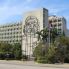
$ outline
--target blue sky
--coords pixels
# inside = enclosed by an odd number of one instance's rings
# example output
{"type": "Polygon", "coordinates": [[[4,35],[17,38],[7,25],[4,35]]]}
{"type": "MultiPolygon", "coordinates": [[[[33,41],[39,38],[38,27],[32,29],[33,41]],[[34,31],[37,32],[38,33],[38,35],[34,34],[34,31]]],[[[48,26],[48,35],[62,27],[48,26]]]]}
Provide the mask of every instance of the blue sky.
{"type": "Polygon", "coordinates": [[[67,27],[69,30],[69,0],[0,0],[0,25],[3,24],[14,22],[16,22],[22,20],[24,12],[30,11],[34,9],[41,8],[43,7],[48,9],[49,11],[49,15],[65,16],[64,17],[66,18],[67,22],[67,27]]]}

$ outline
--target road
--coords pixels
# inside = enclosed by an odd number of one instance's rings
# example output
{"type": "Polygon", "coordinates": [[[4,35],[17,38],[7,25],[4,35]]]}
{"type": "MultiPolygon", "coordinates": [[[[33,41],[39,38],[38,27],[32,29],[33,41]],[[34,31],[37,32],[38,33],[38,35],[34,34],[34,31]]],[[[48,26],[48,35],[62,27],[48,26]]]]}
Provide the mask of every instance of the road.
{"type": "Polygon", "coordinates": [[[14,64],[10,64],[4,63],[0,63],[0,69],[69,69],[69,68],[60,68],[52,67],[48,67],[36,66],[30,66],[26,65],[14,64]]]}

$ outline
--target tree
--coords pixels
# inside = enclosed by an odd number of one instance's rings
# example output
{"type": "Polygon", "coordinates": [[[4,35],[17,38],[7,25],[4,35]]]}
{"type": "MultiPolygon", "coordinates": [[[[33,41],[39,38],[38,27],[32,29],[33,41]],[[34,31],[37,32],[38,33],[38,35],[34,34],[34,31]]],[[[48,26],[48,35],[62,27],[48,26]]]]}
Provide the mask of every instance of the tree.
{"type": "Polygon", "coordinates": [[[44,43],[40,42],[39,42],[34,51],[35,61],[36,61],[40,63],[53,63],[57,62],[57,57],[56,59],[57,54],[56,56],[57,52],[56,48],[52,43],[51,46],[47,48],[47,47],[44,43]]]}
{"type": "Polygon", "coordinates": [[[21,44],[19,43],[15,43],[14,45],[13,43],[13,47],[12,51],[15,56],[15,59],[20,60],[22,57],[22,53],[21,44]]]}
{"type": "Polygon", "coordinates": [[[57,55],[56,46],[55,48],[54,44],[50,44],[52,45],[48,48],[48,51],[46,55],[47,64],[48,63],[56,63],[57,62],[56,53],[57,55]]]}
{"type": "Polygon", "coordinates": [[[36,34],[38,34],[38,40],[41,40],[46,41],[48,36],[48,29],[46,28],[42,30],[37,32],[36,34]]]}
{"type": "Polygon", "coordinates": [[[41,40],[41,31],[39,31],[35,33],[38,34],[38,41],[41,40]]]}
{"type": "Polygon", "coordinates": [[[54,42],[56,37],[58,36],[57,31],[57,29],[56,28],[52,28],[50,29],[46,28],[42,30],[37,32],[36,34],[38,34],[38,40],[43,40],[41,41],[47,42],[47,41],[49,38],[50,37],[50,41],[53,42],[54,42]],[[50,32],[50,36],[49,35],[50,32]]]}
{"type": "Polygon", "coordinates": [[[0,52],[4,52],[7,53],[11,52],[12,45],[7,43],[0,43],[0,52]]]}
{"type": "Polygon", "coordinates": [[[57,29],[55,28],[51,28],[50,31],[50,41],[54,43],[55,39],[57,38],[59,34],[57,33],[57,29]]]}
{"type": "Polygon", "coordinates": [[[53,28],[49,30],[48,29],[44,29],[40,31],[37,33],[39,37],[40,40],[34,51],[34,56],[35,54],[36,61],[43,63],[54,63],[59,62],[64,63],[65,62],[69,62],[69,57],[68,59],[69,55],[69,38],[67,37],[63,34],[57,34],[57,29],[53,29],[53,28]],[[46,38],[49,38],[49,34],[50,32],[50,37],[51,41],[50,39],[51,43],[49,48],[46,40],[48,39],[46,38]],[[60,37],[57,37],[58,36],[60,37]]]}
{"type": "Polygon", "coordinates": [[[0,43],[0,59],[6,59],[6,54],[11,54],[12,52],[12,45],[7,43],[0,43]]]}
{"type": "Polygon", "coordinates": [[[56,39],[55,43],[54,43],[57,48],[57,57],[59,57],[60,61],[60,62],[64,63],[62,62],[68,62],[66,61],[67,59],[69,63],[69,57],[68,59],[69,55],[69,38],[64,36],[60,36],[60,37],[56,39]]]}
{"type": "Polygon", "coordinates": [[[47,52],[45,44],[43,42],[39,42],[34,51],[35,61],[39,62],[43,63],[41,62],[45,63],[45,60],[46,50],[47,52]]]}
{"type": "MultiPolygon", "coordinates": [[[[37,32],[38,36],[38,40],[40,40],[40,41],[36,47],[34,51],[36,59],[38,60],[36,61],[42,62],[48,62],[48,58],[51,58],[49,56],[51,52],[50,51],[52,50],[48,50],[49,48],[47,39],[48,41],[49,39],[49,34],[50,32],[50,37],[53,41],[51,42],[54,42],[56,37],[57,33],[56,29],[50,29],[50,30],[47,28],[46,28],[42,30],[37,32]],[[50,52],[49,55],[46,53],[50,52]],[[45,60],[46,60],[47,61],[45,61],[45,60]]],[[[53,56],[53,54],[50,55],[53,56]]],[[[51,49],[52,49],[52,48],[51,47],[51,49]]]]}

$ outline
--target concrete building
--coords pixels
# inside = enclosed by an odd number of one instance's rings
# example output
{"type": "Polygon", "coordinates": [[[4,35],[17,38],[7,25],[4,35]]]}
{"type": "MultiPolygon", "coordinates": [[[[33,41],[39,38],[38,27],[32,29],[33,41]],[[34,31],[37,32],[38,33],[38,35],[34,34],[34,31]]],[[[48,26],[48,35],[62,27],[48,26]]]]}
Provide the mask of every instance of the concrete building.
{"type": "Polygon", "coordinates": [[[36,46],[38,42],[38,38],[37,40],[38,37],[36,33],[36,32],[41,30],[49,26],[51,28],[57,28],[57,32],[60,34],[62,34],[64,32],[66,36],[67,29],[66,28],[66,21],[64,17],[50,16],[48,16],[48,10],[44,8],[40,8],[42,9],[39,9],[25,13],[23,20],[23,21],[18,23],[12,24],[1,26],[0,27],[0,42],[13,43],[22,43],[22,53],[29,56],[30,58],[32,56],[34,49],[36,46]]]}
{"type": "Polygon", "coordinates": [[[0,42],[13,43],[21,43],[22,39],[21,40],[22,32],[22,23],[21,22],[17,23],[11,24],[0,26],[0,42]]]}
{"type": "Polygon", "coordinates": [[[37,11],[33,11],[26,13],[25,14],[24,19],[22,25],[22,37],[23,35],[22,44],[22,50],[23,54],[30,56],[32,56],[35,46],[36,48],[37,42],[37,36],[36,32],[41,30],[46,27],[48,27],[48,10],[44,8],[40,9],[35,10],[37,11]]]}
{"type": "Polygon", "coordinates": [[[59,34],[63,34],[64,32],[65,36],[67,32],[66,23],[66,19],[63,17],[53,16],[49,16],[49,19],[48,17],[50,28],[57,28],[57,33],[59,34]]]}

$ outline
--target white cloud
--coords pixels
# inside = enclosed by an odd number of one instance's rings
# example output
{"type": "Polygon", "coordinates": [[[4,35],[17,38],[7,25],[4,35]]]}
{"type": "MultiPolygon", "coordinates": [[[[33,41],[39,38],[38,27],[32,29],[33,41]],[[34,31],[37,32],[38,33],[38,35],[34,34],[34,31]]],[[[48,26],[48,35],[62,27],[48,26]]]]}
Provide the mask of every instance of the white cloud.
{"type": "MultiPolygon", "coordinates": [[[[17,4],[19,5],[9,6],[10,2],[9,0],[6,2],[5,3],[3,6],[0,6],[0,23],[4,22],[7,18],[9,21],[9,18],[15,15],[22,15],[23,13],[24,12],[28,10],[30,10],[30,8],[33,8],[27,4],[29,3],[25,1],[25,3],[24,1],[21,5],[17,4]]],[[[31,1],[33,0],[29,0],[27,1],[31,1]]]]}
{"type": "Polygon", "coordinates": [[[48,9],[50,14],[52,14],[52,15],[58,15],[58,13],[62,12],[63,10],[67,9],[68,7],[67,8],[63,6],[57,7],[57,5],[54,4],[52,5],[47,4],[47,6],[46,6],[46,4],[44,4],[40,6],[40,5],[42,1],[39,0],[22,0],[20,1],[20,0],[7,0],[5,2],[3,5],[0,5],[0,23],[1,23],[7,19],[9,20],[10,17],[14,16],[14,15],[23,15],[24,14],[24,12],[30,11],[31,9],[34,9],[36,7],[37,4],[39,7],[42,7],[44,5],[44,7],[47,7],[48,9]],[[18,1],[19,1],[19,2],[18,1]],[[22,1],[22,2],[21,2],[22,1]],[[13,4],[14,3],[14,4],[13,4]]]}

